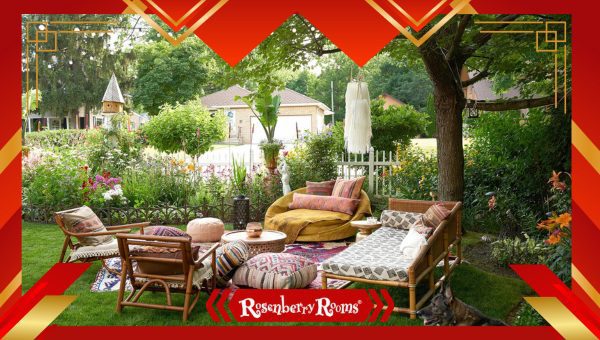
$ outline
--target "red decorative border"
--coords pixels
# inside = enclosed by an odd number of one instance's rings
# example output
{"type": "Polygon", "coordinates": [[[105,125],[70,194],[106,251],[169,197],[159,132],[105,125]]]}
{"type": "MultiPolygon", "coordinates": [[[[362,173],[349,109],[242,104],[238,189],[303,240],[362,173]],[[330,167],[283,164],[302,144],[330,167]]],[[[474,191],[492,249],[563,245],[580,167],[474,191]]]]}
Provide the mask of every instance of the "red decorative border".
{"type": "MultiPolygon", "coordinates": [[[[240,59],[254,48],[268,34],[294,13],[302,14],[358,64],[364,64],[396,35],[397,31],[385,20],[359,0],[345,0],[342,5],[338,1],[306,0],[231,0],[195,33],[223,58],[231,62],[240,59]]],[[[595,98],[600,91],[597,79],[600,69],[597,62],[595,30],[590,27],[597,19],[599,3],[549,0],[502,0],[494,1],[474,0],[470,3],[480,13],[551,13],[572,14],[573,40],[573,121],[595,145],[600,145],[600,118],[595,111],[595,98]]],[[[127,7],[121,0],[78,1],[60,0],[11,1],[4,5],[2,25],[5,48],[1,56],[0,71],[6,80],[0,84],[5,105],[4,121],[0,130],[0,149],[4,147],[20,130],[20,113],[21,48],[21,15],[25,13],[92,13],[119,14],[127,7]]],[[[593,287],[600,287],[600,278],[595,251],[600,241],[600,211],[595,200],[600,184],[600,175],[594,167],[598,161],[587,159],[573,147],[573,262],[593,287]]],[[[396,335],[400,336],[425,335],[445,337],[449,335],[494,338],[504,338],[511,335],[558,337],[558,333],[550,327],[515,327],[497,328],[459,327],[452,328],[374,327],[366,328],[344,327],[269,327],[269,337],[298,338],[308,332],[317,332],[322,336],[337,337],[347,335],[370,337],[396,335]]],[[[0,276],[0,288],[8,285],[20,274],[21,242],[21,220],[20,155],[12,159],[4,159],[8,165],[0,174],[0,183],[4,193],[0,199],[0,254],[5,260],[0,276]]],[[[101,337],[134,335],[158,337],[162,336],[193,335],[226,337],[235,335],[264,336],[264,327],[137,327],[64,327],[50,326],[41,336],[48,338],[103,335],[101,337]]],[[[571,290],[559,284],[551,273],[536,266],[523,266],[516,269],[536,290],[540,296],[556,296],[593,331],[598,332],[600,310],[577,282],[571,290]],[[539,282],[542,277],[548,282],[539,282]]],[[[59,294],[85,269],[85,265],[56,266],[45,278],[56,277],[46,283],[57,288],[46,293],[59,294]],[[55,271],[61,271],[63,275],[53,276],[55,271]]],[[[31,296],[41,293],[32,289],[28,294],[20,298],[20,288],[3,305],[0,312],[18,311],[32,304],[31,296]]],[[[0,330],[8,324],[14,317],[0,318],[0,330]]]]}

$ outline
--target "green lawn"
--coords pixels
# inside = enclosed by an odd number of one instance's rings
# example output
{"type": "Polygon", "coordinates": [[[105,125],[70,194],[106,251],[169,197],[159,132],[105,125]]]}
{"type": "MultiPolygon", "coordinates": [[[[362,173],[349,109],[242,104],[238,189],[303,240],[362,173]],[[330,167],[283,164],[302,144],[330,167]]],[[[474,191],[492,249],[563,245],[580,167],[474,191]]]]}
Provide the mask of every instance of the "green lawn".
{"type": "MultiPolygon", "coordinates": [[[[96,263],[67,290],[66,294],[79,296],[74,303],[54,321],[59,325],[182,325],[181,313],[137,308],[125,308],[121,315],[115,312],[117,293],[91,293],[90,287],[101,264],[96,263]]],[[[491,317],[503,319],[517,306],[524,296],[532,293],[525,283],[517,279],[502,276],[481,270],[469,264],[461,264],[454,273],[451,282],[456,297],[475,306],[491,317]]],[[[23,289],[28,290],[58,260],[63,239],[62,234],[57,226],[23,222],[23,289]]],[[[204,294],[186,325],[215,325],[210,318],[205,309],[206,294],[204,294]]],[[[421,325],[420,320],[410,320],[407,316],[394,314],[386,324],[393,325],[421,325]]],[[[407,290],[390,288],[389,291],[396,304],[407,305],[407,290]]],[[[146,294],[147,301],[164,302],[164,295],[158,293],[146,294]]],[[[469,233],[466,244],[472,244],[477,242],[479,234],[469,233]]],[[[374,288],[379,289],[385,287],[362,284],[354,284],[351,288],[374,288]]],[[[173,303],[182,303],[181,297],[177,297],[173,303]]]]}

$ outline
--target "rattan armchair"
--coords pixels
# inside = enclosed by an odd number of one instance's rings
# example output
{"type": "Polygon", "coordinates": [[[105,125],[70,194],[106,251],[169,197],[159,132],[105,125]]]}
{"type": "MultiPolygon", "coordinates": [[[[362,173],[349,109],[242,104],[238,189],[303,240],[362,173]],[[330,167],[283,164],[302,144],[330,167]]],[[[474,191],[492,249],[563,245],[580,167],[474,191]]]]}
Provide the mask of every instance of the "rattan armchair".
{"type": "Polygon", "coordinates": [[[122,271],[120,275],[120,285],[117,303],[117,312],[121,312],[124,306],[130,306],[183,312],[183,322],[187,321],[192,310],[198,301],[201,291],[211,292],[216,286],[216,256],[215,252],[219,244],[213,245],[209,250],[195,258],[192,250],[191,239],[184,237],[174,237],[128,234],[116,234],[122,263],[122,271]],[[169,264],[176,266],[181,265],[181,274],[171,275],[144,273],[138,268],[141,261],[161,265],[169,264]],[[135,247],[169,248],[171,250],[175,249],[181,252],[181,258],[166,258],[150,253],[143,256],[135,252],[135,247]],[[166,304],[160,304],[140,302],[140,298],[145,291],[155,291],[166,292],[166,304]],[[172,293],[181,293],[185,294],[183,306],[175,306],[172,302],[172,293]],[[125,298],[126,282],[128,277],[134,290],[125,298]],[[212,256],[209,268],[205,260],[210,256],[212,256]]]}
{"type": "Polygon", "coordinates": [[[114,235],[118,233],[125,233],[130,232],[135,229],[139,229],[140,233],[143,233],[144,228],[150,225],[150,222],[145,222],[105,227],[107,231],[97,232],[78,233],[68,230],[63,220],[63,214],[75,211],[80,208],[76,208],[63,211],[56,212],[54,216],[56,223],[59,227],[65,236],[59,260],[60,263],[77,261],[86,263],[88,262],[101,261],[104,267],[113,274],[117,275],[120,274],[106,265],[106,259],[114,258],[119,256],[116,240],[114,242],[96,247],[84,246],[79,243],[78,237],[114,235]],[[67,257],[67,250],[70,251],[67,257]],[[93,250],[98,247],[97,251],[93,250]]]}

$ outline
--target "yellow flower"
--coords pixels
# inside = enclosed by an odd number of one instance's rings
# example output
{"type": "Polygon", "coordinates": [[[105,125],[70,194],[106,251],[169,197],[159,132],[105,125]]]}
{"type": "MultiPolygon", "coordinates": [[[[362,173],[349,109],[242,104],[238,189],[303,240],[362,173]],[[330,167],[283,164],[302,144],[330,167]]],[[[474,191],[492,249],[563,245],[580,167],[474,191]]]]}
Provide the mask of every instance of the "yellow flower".
{"type": "Polygon", "coordinates": [[[195,169],[195,168],[194,164],[188,164],[187,169],[190,171],[194,171],[195,169]]]}

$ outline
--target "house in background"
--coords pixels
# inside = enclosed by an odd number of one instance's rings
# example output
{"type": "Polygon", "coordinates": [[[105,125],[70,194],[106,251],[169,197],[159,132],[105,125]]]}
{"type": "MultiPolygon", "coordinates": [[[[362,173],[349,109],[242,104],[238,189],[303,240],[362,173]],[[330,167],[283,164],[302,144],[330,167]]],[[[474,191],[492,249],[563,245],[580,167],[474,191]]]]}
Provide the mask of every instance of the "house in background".
{"type": "MultiPolygon", "coordinates": [[[[77,113],[71,113],[61,116],[54,113],[46,113],[43,115],[32,113],[28,114],[27,128],[27,132],[47,130],[70,129],[90,129],[110,126],[110,118],[116,113],[124,113],[125,97],[130,98],[131,96],[122,94],[115,75],[113,74],[102,99],[102,112],[88,111],[85,106],[81,106],[77,113]]],[[[129,119],[127,129],[131,131],[139,129],[150,120],[149,116],[145,113],[140,114],[132,112],[128,113],[129,119]]]]}
{"type": "MultiPolygon", "coordinates": [[[[280,113],[275,133],[275,138],[285,143],[291,143],[298,139],[306,130],[315,133],[322,131],[325,125],[325,116],[334,114],[328,106],[319,101],[287,88],[280,91],[276,91],[273,95],[279,95],[281,99],[280,113]]],[[[253,93],[237,84],[227,89],[210,94],[201,98],[202,104],[212,112],[216,112],[222,110],[229,119],[229,142],[235,144],[255,144],[267,138],[264,130],[248,106],[240,100],[235,100],[236,96],[243,97],[253,93]]]]}
{"type": "Polygon", "coordinates": [[[383,94],[379,96],[379,100],[380,99],[384,101],[384,109],[386,109],[391,106],[402,106],[406,105],[405,103],[398,99],[386,93],[383,94]]]}

